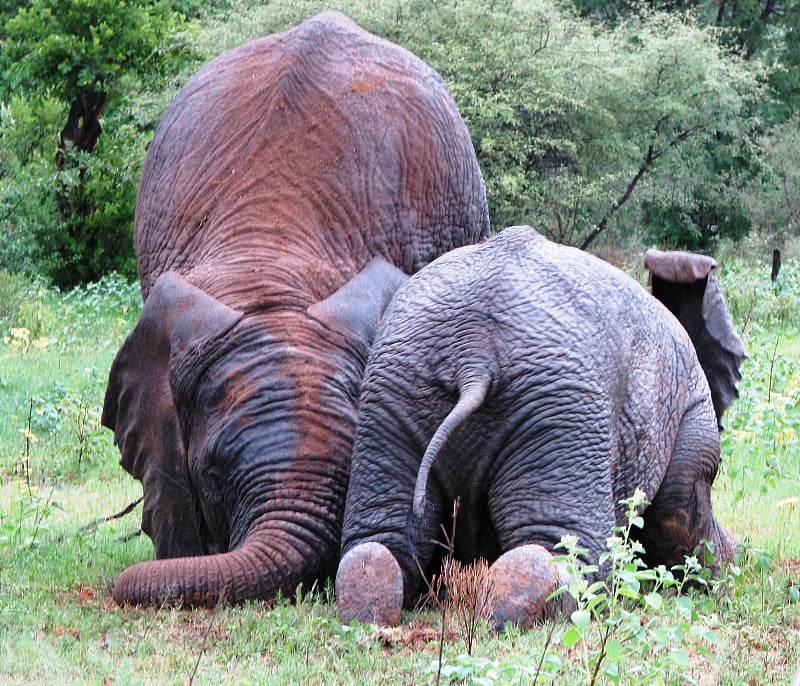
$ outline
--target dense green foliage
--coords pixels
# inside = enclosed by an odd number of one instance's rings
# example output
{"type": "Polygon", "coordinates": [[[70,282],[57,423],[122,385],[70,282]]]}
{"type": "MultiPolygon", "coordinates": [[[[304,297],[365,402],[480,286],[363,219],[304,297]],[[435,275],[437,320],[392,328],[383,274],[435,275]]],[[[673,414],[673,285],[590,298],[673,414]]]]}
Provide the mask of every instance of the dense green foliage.
{"type": "Polygon", "coordinates": [[[493,222],[498,228],[515,223],[530,223],[560,242],[586,246],[606,229],[616,228],[614,240],[641,229],[640,237],[658,243],[709,249],[720,234],[739,239],[750,227],[742,224],[734,191],[737,150],[748,148],[757,129],[750,107],[763,96],[759,71],[722,49],[713,33],[680,14],[645,12],[618,26],[601,31],[564,9],[547,2],[517,3],[499,0],[490,7],[457,3],[421,4],[409,8],[407,22],[398,29],[397,39],[436,65],[448,80],[470,128],[487,182],[493,222]],[[683,231],[665,225],[660,216],[665,209],[679,216],[683,231]]]}
{"type": "MultiPolygon", "coordinates": [[[[431,63],[446,79],[467,122],[486,179],[493,226],[530,223],[560,241],[586,246],[601,241],[614,248],[643,242],[713,251],[722,236],[736,240],[754,233],[778,247],[798,230],[800,53],[800,6],[788,0],[648,2],[575,0],[552,3],[541,0],[444,0],[434,3],[417,0],[353,0],[346,11],[367,28],[405,46],[431,63]]],[[[131,233],[136,184],[149,137],[170,97],[200,63],[250,38],[288,28],[318,11],[340,7],[329,0],[282,0],[275,2],[180,0],[28,0],[22,4],[0,1],[0,229],[7,238],[0,246],[0,267],[42,275],[63,286],[89,281],[111,271],[134,273],[131,233]]]]}
{"type": "Polygon", "coordinates": [[[30,0],[15,13],[5,12],[7,18],[0,34],[3,38],[4,106],[0,131],[2,144],[0,202],[2,223],[11,239],[0,263],[40,272],[62,287],[90,281],[113,271],[134,272],[131,237],[136,183],[151,122],[142,127],[120,110],[129,106],[144,81],[152,89],[186,64],[189,54],[175,38],[183,22],[167,3],[154,0],[30,0]],[[108,106],[107,134],[102,136],[101,117],[108,106]]]}
{"type": "MultiPolygon", "coordinates": [[[[607,590],[577,575],[570,589],[579,606],[569,617],[527,632],[511,630],[497,637],[452,608],[444,635],[440,630],[441,614],[429,609],[405,614],[406,626],[390,631],[368,626],[340,626],[329,586],[268,607],[260,603],[214,611],[116,608],[109,587],[123,567],[154,555],[151,542],[136,534],[142,510],[109,520],[141,495],[141,485],[122,471],[110,432],[99,425],[107,372],[116,350],[138,315],[139,296],[136,284],[114,276],[63,294],[39,281],[0,271],[0,414],[7,420],[0,425],[0,683],[189,683],[194,673],[194,683],[317,684],[433,683],[438,672],[443,684],[683,684],[788,684],[800,660],[800,533],[797,526],[800,479],[800,262],[788,259],[775,285],[768,278],[769,264],[722,255],[719,276],[737,329],[742,333],[750,358],[744,365],[739,398],[724,416],[723,464],[713,491],[715,513],[741,544],[735,563],[711,582],[689,560],[685,569],[696,588],[690,588],[671,570],[642,568],[630,532],[636,516],[608,542],[613,569],[607,590]]],[[[567,540],[567,559],[580,543],[567,540]]]]}
{"type": "MultiPolygon", "coordinates": [[[[691,11],[703,25],[710,26],[722,32],[721,42],[746,58],[760,57],[776,61],[776,68],[771,71],[769,82],[775,97],[766,108],[772,118],[782,121],[796,113],[800,104],[800,82],[797,77],[797,70],[800,65],[800,5],[794,0],[651,0],[648,5],[663,11],[674,12],[691,11]]],[[[642,0],[572,0],[572,4],[585,16],[603,24],[616,24],[637,11],[642,0]]]]}
{"type": "Polygon", "coordinates": [[[90,97],[94,94],[108,93],[123,75],[155,76],[166,68],[164,37],[177,29],[177,21],[168,4],[161,2],[122,2],[118,0],[32,0],[5,23],[6,47],[11,63],[9,71],[12,83],[34,93],[43,90],[68,103],[79,96],[90,97]]]}

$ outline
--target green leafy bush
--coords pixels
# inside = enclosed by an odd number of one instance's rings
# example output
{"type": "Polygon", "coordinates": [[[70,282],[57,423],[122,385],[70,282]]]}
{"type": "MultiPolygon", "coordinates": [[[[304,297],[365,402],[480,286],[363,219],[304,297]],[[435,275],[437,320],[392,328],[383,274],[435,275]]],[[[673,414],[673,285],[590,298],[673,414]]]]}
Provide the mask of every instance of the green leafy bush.
{"type": "Polygon", "coordinates": [[[783,267],[775,283],[771,282],[769,276],[769,262],[760,262],[757,258],[736,257],[729,248],[721,257],[719,272],[720,284],[733,319],[738,322],[740,333],[746,333],[750,326],[757,325],[764,327],[784,324],[797,326],[797,320],[793,315],[800,311],[800,261],[790,259],[783,267]]]}
{"type": "Polygon", "coordinates": [[[126,126],[99,140],[96,155],[71,149],[66,154],[67,164],[52,174],[53,185],[43,190],[48,202],[57,209],[48,222],[32,227],[38,249],[34,257],[44,274],[61,288],[97,280],[109,272],[118,272],[130,277],[135,276],[136,270],[133,242],[133,221],[138,178],[143,152],[141,141],[132,127],[126,126]]]}
{"type": "Polygon", "coordinates": [[[796,112],[794,117],[769,129],[759,139],[757,153],[761,167],[761,173],[751,179],[744,189],[743,198],[749,213],[762,236],[769,238],[772,243],[780,246],[793,236],[800,236],[800,112],[796,112]]]}
{"type": "Polygon", "coordinates": [[[150,79],[162,77],[181,66],[189,56],[174,39],[182,19],[172,8],[170,3],[157,0],[29,0],[6,22],[5,31],[7,38],[5,49],[12,62],[10,75],[21,88],[39,93],[43,86],[62,101],[69,103],[82,92],[107,93],[124,75],[137,74],[150,79]]]}
{"type": "Polygon", "coordinates": [[[741,240],[749,234],[752,224],[748,215],[737,198],[713,196],[703,191],[696,191],[692,201],[685,204],[663,199],[655,200],[645,200],[642,204],[642,214],[641,221],[643,237],[666,248],[681,249],[706,253],[715,251],[722,239],[729,239],[735,241],[741,240]]]}
{"type": "Polygon", "coordinates": [[[65,322],[60,336],[67,342],[82,340],[92,336],[101,321],[110,328],[116,338],[127,334],[137,317],[142,304],[140,287],[137,280],[128,278],[116,273],[110,273],[96,281],[76,287],[63,295],[62,301],[65,311],[65,322]]]}
{"type": "Polygon", "coordinates": [[[59,121],[63,114],[63,104],[52,98],[31,99],[15,96],[8,104],[0,104],[0,232],[3,236],[0,246],[0,266],[12,271],[33,274],[40,272],[37,262],[37,246],[34,233],[36,228],[54,221],[56,209],[48,189],[52,186],[53,166],[59,121]]]}
{"type": "Polygon", "coordinates": [[[4,173],[0,190],[0,224],[10,228],[11,243],[0,252],[0,264],[43,274],[61,288],[92,281],[112,271],[134,274],[132,222],[139,171],[152,123],[136,122],[125,102],[139,90],[158,90],[165,80],[191,63],[195,56],[182,39],[185,19],[168,2],[144,0],[31,0],[9,17],[0,31],[5,75],[20,95],[12,101],[11,117],[3,116],[0,160],[10,173],[4,173]],[[47,111],[46,128],[36,124],[35,111],[47,111]]]}
{"type": "Polygon", "coordinates": [[[32,340],[38,339],[50,331],[57,317],[55,310],[51,292],[40,280],[32,279],[20,274],[10,272],[0,266],[0,341],[4,337],[18,346],[29,346],[32,340]]]}
{"type": "Polygon", "coordinates": [[[138,177],[143,151],[140,138],[129,126],[99,142],[97,155],[71,150],[68,154],[70,165],[54,170],[51,162],[37,155],[29,164],[15,166],[15,175],[0,180],[0,224],[8,238],[0,247],[0,265],[16,272],[39,273],[61,288],[95,280],[113,271],[132,277],[136,272],[133,238],[133,218],[138,177]]]}
{"type": "Polygon", "coordinates": [[[699,613],[691,596],[683,593],[690,584],[708,586],[707,574],[696,558],[687,558],[685,564],[672,570],[663,567],[646,568],[641,559],[644,550],[636,540],[634,531],[644,524],[639,512],[646,503],[643,492],[637,490],[633,497],[621,502],[627,509],[626,525],[614,528],[615,534],[608,539],[608,551],[601,555],[598,565],[610,568],[607,579],[589,584],[585,574],[598,568],[580,565],[579,558],[586,552],[579,549],[577,540],[567,538],[561,542],[567,553],[561,560],[566,564],[573,578],[567,590],[576,602],[577,608],[571,614],[571,624],[560,639],[563,646],[569,649],[579,644],[583,646],[583,660],[587,684],[599,683],[603,677],[618,684],[623,678],[636,679],[640,683],[670,683],[674,680],[693,684],[693,679],[683,671],[689,667],[689,645],[709,658],[717,637],[712,628],[713,620],[699,613]],[[692,645],[697,638],[702,641],[698,646],[692,645]]]}

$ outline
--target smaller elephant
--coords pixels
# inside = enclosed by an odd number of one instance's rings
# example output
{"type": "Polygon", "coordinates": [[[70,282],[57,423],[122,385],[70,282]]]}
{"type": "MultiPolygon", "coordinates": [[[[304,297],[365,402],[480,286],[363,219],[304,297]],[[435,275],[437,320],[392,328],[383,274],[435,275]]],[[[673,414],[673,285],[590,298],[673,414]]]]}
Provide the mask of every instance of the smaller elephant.
{"type": "Polygon", "coordinates": [[[552,552],[566,534],[576,535],[587,552],[584,563],[596,565],[614,526],[624,524],[626,509],[619,503],[641,488],[647,500],[640,537],[648,564],[679,565],[705,541],[712,545],[718,561],[731,558],[735,542],[716,522],[709,497],[720,459],[719,417],[736,394],[737,370],[745,355],[713,275],[712,259],[685,253],[647,253],[654,297],[630,276],[587,253],[550,242],[530,227],[511,227],[484,244],[456,249],[436,260],[400,286],[384,315],[363,383],[344,522],[341,560],[336,581],[340,619],[389,624],[399,623],[401,608],[415,603],[425,577],[439,565],[441,529],[450,530],[454,500],[460,500],[453,551],[459,560],[488,559],[494,587],[492,619],[498,627],[509,621],[526,627],[554,608],[544,601],[567,578],[552,560],[552,552]]]}

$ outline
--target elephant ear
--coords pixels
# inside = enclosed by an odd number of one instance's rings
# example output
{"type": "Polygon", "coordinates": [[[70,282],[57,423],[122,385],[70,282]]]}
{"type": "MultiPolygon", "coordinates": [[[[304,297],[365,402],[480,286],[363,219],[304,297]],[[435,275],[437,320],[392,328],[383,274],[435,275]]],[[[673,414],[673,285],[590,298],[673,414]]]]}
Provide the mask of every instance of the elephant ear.
{"type": "Polygon", "coordinates": [[[176,273],[167,271],[156,281],[144,305],[138,321],[118,352],[111,367],[101,420],[102,424],[114,431],[114,440],[120,449],[122,466],[144,485],[144,506],[142,527],[152,538],[159,558],[202,553],[202,543],[194,512],[194,498],[189,487],[190,479],[185,448],[170,382],[172,360],[190,350],[202,350],[204,342],[221,337],[241,319],[242,315],[196,288],[176,273]]]}
{"type": "Polygon", "coordinates": [[[741,339],[735,330],[715,273],[716,262],[707,256],[677,251],[666,252],[652,249],[645,253],[644,265],[650,271],[649,282],[652,294],[672,312],[688,332],[709,383],[714,407],[720,430],[722,415],[730,403],[738,397],[737,383],[741,378],[739,367],[747,356],[741,339]]]}
{"type": "Polygon", "coordinates": [[[369,350],[375,338],[384,311],[391,300],[397,288],[409,278],[404,272],[380,257],[375,257],[353,278],[326,299],[312,305],[308,309],[309,315],[327,326],[359,341],[369,350]]]}

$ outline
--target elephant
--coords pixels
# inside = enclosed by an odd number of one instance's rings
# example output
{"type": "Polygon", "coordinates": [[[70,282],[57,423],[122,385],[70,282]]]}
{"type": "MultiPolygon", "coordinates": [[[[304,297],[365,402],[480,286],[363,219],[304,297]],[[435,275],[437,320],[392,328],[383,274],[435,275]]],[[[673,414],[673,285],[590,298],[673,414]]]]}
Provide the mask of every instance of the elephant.
{"type": "Polygon", "coordinates": [[[110,367],[101,423],[113,431],[122,466],[143,486],[142,530],[153,540],[156,559],[133,564],[118,575],[112,594],[118,604],[206,606],[270,600],[332,576],[338,562],[342,519],[360,383],[381,313],[397,285],[440,254],[490,235],[485,187],[468,131],[443,80],[431,67],[404,49],[366,31],[340,12],[320,14],[282,33],[256,39],[209,62],[187,82],[164,113],[145,158],[136,205],[134,234],[143,308],[110,367]]]}
{"type": "MultiPolygon", "coordinates": [[[[647,252],[655,298],[636,280],[602,260],[577,249],[552,243],[529,226],[510,227],[483,244],[459,248],[435,260],[398,288],[382,319],[365,372],[343,524],[341,559],[335,582],[340,619],[391,625],[401,622],[401,610],[414,604],[426,578],[437,570],[446,531],[456,560],[487,559],[494,595],[488,615],[497,628],[510,622],[526,627],[569,606],[548,596],[569,581],[563,565],[553,564],[553,552],[566,534],[578,537],[585,564],[597,566],[613,529],[626,523],[627,506],[620,503],[641,489],[647,502],[639,535],[648,564],[680,565],[704,542],[710,543],[719,562],[731,559],[736,543],[714,518],[709,494],[720,462],[719,416],[737,393],[735,384],[745,353],[716,282],[712,258],[684,253],[647,252]],[[710,369],[706,375],[688,332],[658,297],[665,298],[692,329],[710,369]]],[[[590,581],[604,578],[608,571],[600,566],[590,581]]]]}

